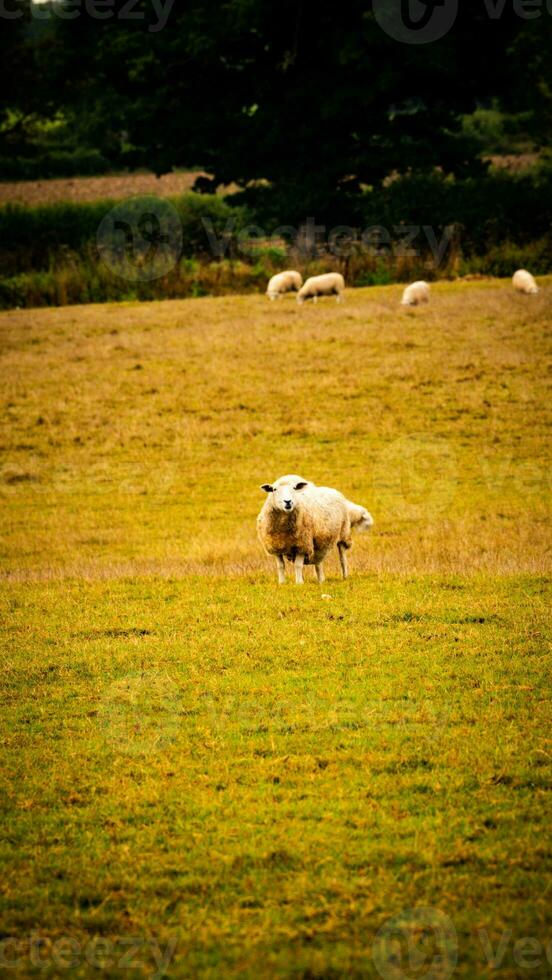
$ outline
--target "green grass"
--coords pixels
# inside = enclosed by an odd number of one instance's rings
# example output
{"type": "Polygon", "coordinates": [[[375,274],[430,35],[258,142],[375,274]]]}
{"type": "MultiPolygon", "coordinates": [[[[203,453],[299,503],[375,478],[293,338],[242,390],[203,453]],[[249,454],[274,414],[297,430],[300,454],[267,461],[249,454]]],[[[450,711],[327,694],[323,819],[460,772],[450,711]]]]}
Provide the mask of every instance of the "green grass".
{"type": "Polygon", "coordinates": [[[448,977],[483,977],[550,976],[545,947],[552,940],[550,818],[552,775],[549,606],[549,281],[538,298],[518,298],[505,283],[438,285],[427,310],[400,311],[397,287],[352,291],[341,308],[330,300],[308,308],[251,297],[11,313],[0,316],[4,386],[2,497],[2,712],[0,959],[18,961],[12,975],[137,976],[167,975],[177,977],[448,977]],[[327,583],[277,587],[275,570],[255,540],[255,516],[263,500],[258,485],[289,470],[338,487],[374,512],[374,533],[356,538],[346,584],[329,561],[327,583]],[[542,945],[524,960],[524,936],[542,945]]]}

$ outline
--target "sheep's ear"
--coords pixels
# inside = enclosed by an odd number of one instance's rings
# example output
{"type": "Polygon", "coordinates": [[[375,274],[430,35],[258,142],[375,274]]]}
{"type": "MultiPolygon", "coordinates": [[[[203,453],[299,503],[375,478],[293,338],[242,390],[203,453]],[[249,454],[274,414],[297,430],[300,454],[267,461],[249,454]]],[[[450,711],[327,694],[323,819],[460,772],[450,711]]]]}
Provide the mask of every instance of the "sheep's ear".
{"type": "Polygon", "coordinates": [[[261,489],[266,492],[269,493],[273,492],[274,488],[272,485],[268,484],[264,484],[260,486],[260,490],[261,489]]]}
{"type": "Polygon", "coordinates": [[[294,489],[298,491],[302,489],[307,486],[307,481],[302,481],[295,484],[294,489]]]}

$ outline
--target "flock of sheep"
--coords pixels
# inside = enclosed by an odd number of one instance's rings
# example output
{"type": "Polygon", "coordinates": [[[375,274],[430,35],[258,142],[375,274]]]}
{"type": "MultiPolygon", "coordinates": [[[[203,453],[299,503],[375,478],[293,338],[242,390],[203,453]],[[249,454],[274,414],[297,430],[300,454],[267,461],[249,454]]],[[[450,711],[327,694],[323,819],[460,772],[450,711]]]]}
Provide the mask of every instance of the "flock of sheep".
{"type": "MultiPolygon", "coordinates": [[[[268,495],[257,519],[258,536],[267,553],[275,558],[279,584],[285,583],[285,559],[293,564],[296,584],[303,584],[303,569],[305,565],[314,565],[319,583],[324,581],[323,561],[333,547],[337,546],[343,578],[348,574],[346,551],[352,546],[351,529],[368,530],[373,524],[373,518],[365,508],[348,500],[343,494],[333,488],[321,487],[296,475],[288,475],[280,478],[273,484],[264,484],[260,487],[268,495]]],[[[290,270],[273,275],[268,285],[267,294],[272,301],[291,291],[296,291],[299,304],[311,298],[315,303],[319,296],[336,295],[337,301],[341,301],[345,283],[342,274],[332,273],[309,278],[303,284],[301,274],[290,270]]],[[[401,305],[414,306],[429,302],[429,285],[423,281],[417,281],[406,287],[402,296],[401,305]]],[[[518,270],[513,277],[513,287],[519,292],[530,295],[539,291],[534,277],[527,270],[518,270]]]]}
{"type": "MultiPolygon", "coordinates": [[[[268,284],[266,295],[272,300],[276,300],[286,293],[296,291],[298,304],[310,299],[316,303],[319,296],[336,295],[337,301],[341,301],[345,285],[344,279],[341,274],[333,272],[308,278],[304,283],[299,272],[292,270],[288,270],[272,276],[268,284]]],[[[426,281],[416,281],[405,288],[402,296],[401,305],[408,306],[416,306],[420,304],[429,302],[430,287],[426,281]]],[[[514,275],[512,280],[514,289],[525,294],[536,294],[539,290],[533,275],[526,270],[518,270],[514,275]]]]}

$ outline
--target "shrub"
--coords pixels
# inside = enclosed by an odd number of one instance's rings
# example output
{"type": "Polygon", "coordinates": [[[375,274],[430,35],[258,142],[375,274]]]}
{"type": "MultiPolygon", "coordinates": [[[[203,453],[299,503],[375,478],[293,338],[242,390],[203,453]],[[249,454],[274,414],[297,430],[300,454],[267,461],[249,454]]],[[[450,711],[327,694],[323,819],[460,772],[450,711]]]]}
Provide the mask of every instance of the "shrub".
{"type": "MultiPolygon", "coordinates": [[[[97,233],[102,220],[113,207],[124,202],[106,200],[76,203],[67,202],[27,207],[20,205],[6,205],[0,209],[0,259],[4,274],[12,275],[32,269],[46,269],[71,253],[84,254],[87,250],[96,249],[97,233]]],[[[169,200],[178,213],[182,229],[182,255],[189,257],[210,255],[213,246],[219,246],[223,255],[235,250],[235,236],[245,219],[241,209],[231,207],[223,198],[190,193],[169,200]],[[208,236],[204,221],[208,223],[211,240],[208,236]]],[[[131,221],[134,212],[138,218],[148,197],[137,197],[124,200],[125,211],[131,221]]],[[[151,200],[156,203],[159,199],[152,196],[151,200]]]]}
{"type": "Polygon", "coordinates": [[[462,252],[466,255],[479,254],[507,239],[513,243],[524,244],[550,234],[552,219],[552,170],[542,170],[516,175],[500,172],[477,179],[455,180],[439,175],[413,175],[397,179],[380,189],[366,192],[363,196],[363,227],[381,225],[388,229],[403,225],[429,226],[437,233],[448,226],[456,226],[459,230],[462,252]]]}
{"type": "Polygon", "coordinates": [[[31,180],[55,178],[99,175],[108,172],[110,165],[109,161],[97,150],[90,150],[80,148],[72,150],[55,150],[42,152],[34,157],[0,157],[0,180],[31,180]]]}
{"type": "Polygon", "coordinates": [[[517,268],[528,268],[536,275],[544,275],[552,272],[552,256],[550,250],[550,241],[546,238],[525,245],[521,245],[507,241],[491,247],[485,254],[462,259],[460,266],[460,274],[469,274],[478,273],[500,277],[510,277],[517,268]]]}

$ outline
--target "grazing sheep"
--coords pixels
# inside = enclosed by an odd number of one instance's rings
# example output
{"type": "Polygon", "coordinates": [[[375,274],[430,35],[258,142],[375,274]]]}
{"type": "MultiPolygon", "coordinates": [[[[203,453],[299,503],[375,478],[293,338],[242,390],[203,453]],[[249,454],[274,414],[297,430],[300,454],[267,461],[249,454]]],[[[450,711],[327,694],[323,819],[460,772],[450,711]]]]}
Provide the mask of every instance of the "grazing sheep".
{"type": "Polygon", "coordinates": [[[532,274],[527,271],[522,269],[515,272],[512,282],[514,289],[525,294],[536,294],[539,292],[539,288],[532,274]]]}
{"type": "Polygon", "coordinates": [[[273,483],[260,486],[268,495],[257,519],[258,536],[267,553],[276,557],[279,584],[285,583],[285,558],[294,564],[296,584],[303,584],[303,564],[315,565],[318,581],[322,583],[325,579],[322,563],[333,545],[338,548],[343,579],[348,575],[346,552],[351,546],[351,529],[366,530],[372,526],[374,520],[365,508],[348,500],[337,490],[326,487],[320,487],[296,475],[287,475],[273,483]]]}
{"type": "Polygon", "coordinates": [[[299,272],[289,270],[273,275],[268,284],[266,295],[273,301],[287,292],[300,290],[302,283],[302,278],[299,272]]]}
{"type": "Polygon", "coordinates": [[[338,273],[328,273],[323,275],[308,278],[299,291],[297,297],[297,302],[302,304],[305,300],[312,299],[317,302],[318,296],[333,295],[335,294],[339,303],[342,298],[342,294],[345,287],[344,279],[342,275],[338,273]]]}
{"type": "Polygon", "coordinates": [[[430,287],[428,283],[424,281],[416,281],[405,288],[402,296],[401,305],[408,306],[415,306],[420,304],[429,302],[430,287]]]}

